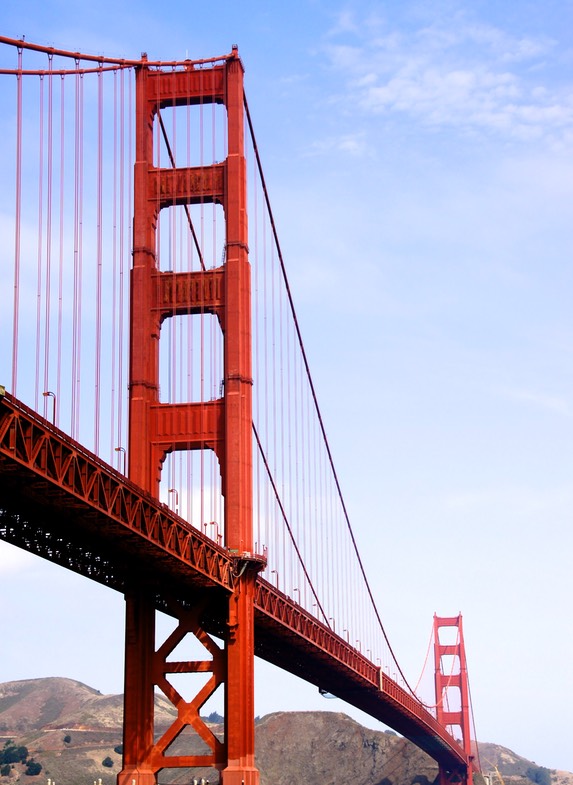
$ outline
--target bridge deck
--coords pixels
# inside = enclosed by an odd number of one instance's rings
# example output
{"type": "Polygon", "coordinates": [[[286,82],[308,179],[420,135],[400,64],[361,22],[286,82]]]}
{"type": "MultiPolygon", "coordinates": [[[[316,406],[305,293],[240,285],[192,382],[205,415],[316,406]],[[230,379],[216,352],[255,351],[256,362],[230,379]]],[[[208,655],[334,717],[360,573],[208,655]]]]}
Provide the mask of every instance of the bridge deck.
{"type": "MultiPolygon", "coordinates": [[[[228,594],[232,589],[238,559],[193,527],[16,399],[6,393],[0,400],[0,538],[119,591],[141,586],[155,594],[157,608],[169,612],[170,596],[190,605],[208,596],[208,616],[202,620],[206,630],[221,635],[225,625],[228,594]]],[[[257,582],[255,604],[255,647],[258,656],[332,693],[403,734],[448,769],[466,765],[463,749],[418,701],[383,673],[380,683],[380,669],[330,629],[259,576],[257,582]]]]}

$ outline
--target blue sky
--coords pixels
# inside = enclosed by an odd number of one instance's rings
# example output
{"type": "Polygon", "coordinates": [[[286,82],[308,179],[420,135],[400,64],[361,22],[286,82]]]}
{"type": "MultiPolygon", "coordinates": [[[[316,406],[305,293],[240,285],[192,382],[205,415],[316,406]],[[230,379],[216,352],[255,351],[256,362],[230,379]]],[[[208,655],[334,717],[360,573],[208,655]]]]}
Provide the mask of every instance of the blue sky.
{"type": "MultiPolygon", "coordinates": [[[[148,3],[5,0],[0,14],[3,34],[57,47],[134,58],[145,50],[153,60],[219,56],[237,42],[246,70],[246,90],[311,367],[343,490],[386,628],[405,673],[415,682],[422,666],[433,615],[463,614],[478,739],[502,744],[544,766],[573,770],[573,632],[571,623],[573,470],[573,270],[573,74],[572,0],[537,2],[337,2],[148,3]]],[[[104,692],[122,691],[122,598],[5,546],[0,552],[0,591],[4,636],[0,681],[49,675],[74,677],[104,692]],[[98,626],[86,626],[74,611],[92,605],[98,626]]],[[[312,708],[345,709],[261,667],[256,712],[312,708]]]]}

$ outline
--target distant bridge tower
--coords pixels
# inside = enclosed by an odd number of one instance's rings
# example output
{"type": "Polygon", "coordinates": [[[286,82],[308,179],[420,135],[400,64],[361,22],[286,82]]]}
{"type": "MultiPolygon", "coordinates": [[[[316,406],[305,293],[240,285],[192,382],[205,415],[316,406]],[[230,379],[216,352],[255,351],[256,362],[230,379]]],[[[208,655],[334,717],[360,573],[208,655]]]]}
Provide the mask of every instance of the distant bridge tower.
{"type": "Polygon", "coordinates": [[[449,729],[454,738],[461,736],[461,744],[468,761],[467,773],[454,770],[447,770],[440,766],[440,785],[459,782],[471,782],[472,764],[473,759],[470,730],[470,711],[468,678],[461,613],[455,617],[440,617],[434,615],[435,690],[438,722],[449,729]],[[455,643],[440,643],[440,630],[445,628],[456,628],[458,632],[455,643]],[[445,663],[443,657],[449,658],[445,663]]]}
{"type": "Polygon", "coordinates": [[[155,599],[152,573],[131,576],[126,593],[124,768],[118,776],[118,785],[152,785],[160,768],[212,766],[220,771],[224,785],[257,785],[259,778],[254,761],[254,586],[259,563],[252,555],[252,410],[250,270],[247,245],[246,168],[244,152],[243,70],[236,47],[223,63],[209,67],[186,66],[178,70],[159,70],[144,64],[136,70],[136,157],[134,179],[134,235],[131,306],[129,478],[158,498],[161,467],[168,451],[212,449],[218,457],[225,503],[224,544],[236,558],[235,588],[230,597],[207,589],[186,597],[174,596],[167,611],[179,622],[174,633],[155,651],[155,599]],[[220,399],[203,402],[161,403],[159,399],[159,341],[162,321],[173,315],[215,314],[223,335],[224,375],[220,399]],[[157,227],[160,211],[174,206],[209,202],[223,205],[225,218],[225,263],[219,268],[194,272],[160,272],[157,263],[157,227]],[[219,103],[227,109],[227,160],[207,166],[160,168],[154,166],[154,126],[161,108],[219,103]],[[220,741],[200,718],[200,708],[222,683],[225,689],[225,739],[220,741]],[[154,689],[157,684],[176,707],[178,718],[159,740],[154,732],[154,689]],[[167,678],[170,673],[204,673],[211,675],[192,700],[184,700],[167,678]],[[167,658],[187,634],[193,635],[206,650],[205,661],[169,662],[167,658]],[[173,753],[171,744],[187,729],[199,736],[209,751],[205,755],[173,753]],[[216,633],[224,640],[224,648],[204,630],[212,603],[227,603],[226,625],[216,633]]]}

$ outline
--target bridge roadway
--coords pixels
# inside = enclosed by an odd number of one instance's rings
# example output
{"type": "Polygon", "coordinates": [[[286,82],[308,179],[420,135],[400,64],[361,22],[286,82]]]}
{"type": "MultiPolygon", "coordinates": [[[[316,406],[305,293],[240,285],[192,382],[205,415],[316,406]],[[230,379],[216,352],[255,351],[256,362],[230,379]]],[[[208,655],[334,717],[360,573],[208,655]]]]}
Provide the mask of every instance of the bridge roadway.
{"type": "MultiPolygon", "coordinates": [[[[0,390],[0,538],[119,591],[139,586],[154,593],[157,608],[168,613],[170,596],[190,606],[200,601],[207,609],[201,623],[208,632],[223,637],[229,596],[236,576],[250,555],[232,555],[86,449],[15,398],[0,390]]],[[[256,655],[335,695],[398,731],[432,756],[447,771],[466,767],[466,760],[462,748],[436,719],[413,697],[350,644],[259,575],[256,586],[255,645],[256,655]]]]}

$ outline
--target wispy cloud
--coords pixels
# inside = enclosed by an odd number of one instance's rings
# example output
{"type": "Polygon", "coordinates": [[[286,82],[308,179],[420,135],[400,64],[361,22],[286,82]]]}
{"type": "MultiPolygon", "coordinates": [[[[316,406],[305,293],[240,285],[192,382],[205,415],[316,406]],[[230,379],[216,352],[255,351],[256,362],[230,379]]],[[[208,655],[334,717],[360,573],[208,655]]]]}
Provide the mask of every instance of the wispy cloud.
{"type": "Polygon", "coordinates": [[[496,392],[503,398],[557,414],[569,418],[573,417],[573,410],[570,402],[567,398],[554,394],[524,389],[503,387],[496,392]]]}
{"type": "Polygon", "coordinates": [[[368,155],[372,152],[365,133],[362,131],[354,134],[346,134],[338,136],[331,136],[316,142],[312,145],[308,151],[308,155],[321,154],[328,152],[333,152],[347,154],[356,157],[360,157],[368,155]]]}
{"type": "Polygon", "coordinates": [[[498,28],[471,20],[460,14],[450,19],[435,20],[430,24],[396,30],[387,21],[371,17],[360,22],[351,20],[346,12],[333,29],[324,48],[332,68],[342,73],[346,100],[368,115],[401,114],[413,116],[427,126],[439,127],[448,126],[499,134],[524,140],[546,137],[555,142],[567,139],[573,127],[573,91],[553,84],[549,75],[556,66],[553,42],[545,37],[524,36],[516,37],[498,28]]]}

